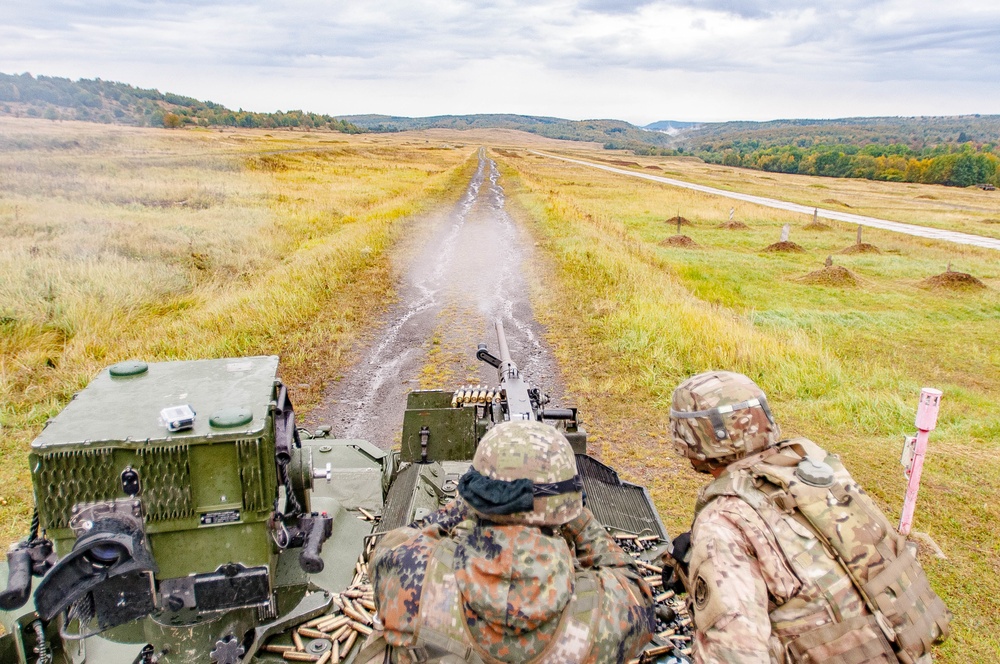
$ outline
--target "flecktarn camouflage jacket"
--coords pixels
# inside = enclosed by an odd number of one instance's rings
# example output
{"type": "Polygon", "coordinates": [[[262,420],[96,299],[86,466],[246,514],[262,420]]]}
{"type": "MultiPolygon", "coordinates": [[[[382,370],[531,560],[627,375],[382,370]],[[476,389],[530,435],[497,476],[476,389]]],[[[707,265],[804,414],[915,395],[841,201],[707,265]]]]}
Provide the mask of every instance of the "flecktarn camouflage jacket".
{"type": "Polygon", "coordinates": [[[385,658],[385,648],[377,646],[381,638],[390,648],[389,660],[396,662],[429,661],[584,663],[622,662],[637,655],[649,640],[652,627],[652,594],[629,558],[586,509],[579,518],[559,528],[494,524],[474,518],[459,498],[418,524],[387,534],[374,553],[370,565],[382,630],[372,635],[362,661],[369,661],[372,653],[385,658]]]}

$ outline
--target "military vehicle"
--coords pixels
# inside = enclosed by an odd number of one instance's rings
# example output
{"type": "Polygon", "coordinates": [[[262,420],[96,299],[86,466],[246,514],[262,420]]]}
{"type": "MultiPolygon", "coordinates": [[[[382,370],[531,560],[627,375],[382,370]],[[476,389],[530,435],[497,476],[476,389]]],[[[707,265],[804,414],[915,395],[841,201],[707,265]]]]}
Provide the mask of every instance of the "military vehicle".
{"type": "MultiPolygon", "coordinates": [[[[128,360],[100,372],[33,441],[29,457],[36,509],[28,537],[12,547],[0,572],[7,585],[0,593],[0,664],[149,664],[317,661],[323,664],[353,661],[372,625],[374,608],[365,562],[381,534],[427,515],[454,497],[460,476],[467,470],[480,437],[495,423],[513,418],[550,421],[564,432],[576,451],[589,505],[597,518],[639,556],[657,585],[655,559],[668,537],[645,489],[619,480],[614,470],[587,455],[587,437],[574,408],[548,408],[548,397],[522,379],[508,349],[502,324],[497,322],[499,357],[481,344],[476,356],[498,370],[498,386],[409,393],[399,450],[385,451],[366,441],[332,438],[327,427],[313,432],[298,428],[288,391],[278,378],[277,356],[152,363],[128,360]]],[[[653,652],[674,653],[685,644],[664,638],[653,652]]],[[[663,620],[680,620],[677,606],[657,612],[663,620]]]]}

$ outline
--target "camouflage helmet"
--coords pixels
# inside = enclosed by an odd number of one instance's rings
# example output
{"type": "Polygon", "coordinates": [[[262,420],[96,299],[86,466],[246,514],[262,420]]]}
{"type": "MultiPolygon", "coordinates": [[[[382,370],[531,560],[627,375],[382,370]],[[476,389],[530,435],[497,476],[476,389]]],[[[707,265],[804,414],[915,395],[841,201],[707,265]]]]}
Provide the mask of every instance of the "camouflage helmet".
{"type": "Polygon", "coordinates": [[[675,450],[682,456],[701,461],[735,459],[761,451],[777,443],[780,437],[780,430],[773,418],[762,390],[749,378],[741,374],[723,371],[712,371],[693,376],[679,385],[673,393],[670,418],[675,450]]]}
{"type": "Polygon", "coordinates": [[[551,425],[533,421],[511,421],[501,423],[490,429],[480,441],[470,469],[459,482],[459,493],[477,515],[491,522],[505,524],[547,525],[551,526],[565,524],[578,516],[582,510],[582,481],[578,472],[574,453],[567,439],[551,425]]]}

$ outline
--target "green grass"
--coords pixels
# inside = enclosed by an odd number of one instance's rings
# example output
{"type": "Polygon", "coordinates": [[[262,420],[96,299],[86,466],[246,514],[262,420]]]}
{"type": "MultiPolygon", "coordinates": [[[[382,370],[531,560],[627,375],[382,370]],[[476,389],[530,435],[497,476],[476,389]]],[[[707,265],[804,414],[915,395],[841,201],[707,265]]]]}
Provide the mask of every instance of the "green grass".
{"type": "Polygon", "coordinates": [[[0,435],[0,540],[4,544],[26,533],[32,501],[26,456],[30,440],[102,367],[129,357],[157,360],[268,354],[281,354],[283,380],[296,386],[296,400],[307,408],[322,392],[324,382],[338,373],[347,347],[393,293],[387,255],[405,219],[459,191],[475,166],[472,147],[429,151],[398,137],[353,137],[330,145],[329,134],[242,132],[177,132],[0,119],[7,150],[0,154],[0,435]]]}
{"type": "MultiPolygon", "coordinates": [[[[537,295],[550,337],[565,366],[574,368],[567,388],[578,400],[605,458],[632,479],[648,485],[671,533],[689,528],[696,488],[707,481],[674,455],[666,435],[670,395],[677,384],[691,374],[717,368],[746,372],[765,389],[786,435],[806,435],[838,454],[893,519],[898,519],[905,485],[898,459],[902,433],[912,432],[917,397],[922,386],[940,387],[945,393],[938,429],[932,434],[914,529],[929,533],[948,555],[946,562],[921,554],[929,577],[955,615],[953,637],[938,650],[940,661],[994,661],[1000,654],[996,597],[1000,594],[1000,543],[996,537],[1000,471],[997,437],[1000,426],[1000,354],[996,340],[1000,319],[1000,262],[996,253],[866,229],[865,240],[882,248],[883,255],[837,255],[854,241],[854,228],[839,225],[830,231],[804,232],[803,220],[775,211],[743,204],[739,218],[752,227],[747,232],[717,229],[728,217],[731,201],[549,160],[501,158],[509,192],[552,264],[546,288],[537,295]],[[919,288],[920,280],[944,271],[948,263],[983,280],[990,289],[972,293],[943,293],[919,288]],[[860,285],[850,288],[806,285],[797,278],[820,268],[828,255],[857,275],[860,285]],[[662,221],[678,212],[696,223],[681,230],[701,246],[695,250],[660,246],[677,228],[662,221]],[[777,240],[783,223],[796,223],[791,239],[807,249],[803,254],[764,253],[760,250],[777,240]]],[[[884,185],[887,200],[909,185],[884,185]]]]}
{"type": "MultiPolygon", "coordinates": [[[[907,183],[885,183],[859,179],[806,176],[773,173],[708,164],[692,157],[643,157],[630,155],[609,159],[607,151],[577,149],[558,149],[559,154],[596,162],[609,162],[620,168],[630,168],[618,162],[639,164],[629,169],[637,172],[680,179],[725,190],[779,199],[809,206],[992,237],[1000,239],[1000,192],[981,190],[975,187],[963,188],[907,183]]],[[[715,208],[736,209],[736,219],[751,222],[745,217],[768,213],[767,209],[724,198],[718,198],[715,208]]],[[[812,218],[789,216],[789,221],[800,228],[812,218]]],[[[664,218],[673,216],[677,210],[656,210],[664,218]]],[[[682,215],[690,218],[695,209],[682,207],[682,215]]],[[[683,204],[686,199],[678,197],[677,202],[683,204]]]]}

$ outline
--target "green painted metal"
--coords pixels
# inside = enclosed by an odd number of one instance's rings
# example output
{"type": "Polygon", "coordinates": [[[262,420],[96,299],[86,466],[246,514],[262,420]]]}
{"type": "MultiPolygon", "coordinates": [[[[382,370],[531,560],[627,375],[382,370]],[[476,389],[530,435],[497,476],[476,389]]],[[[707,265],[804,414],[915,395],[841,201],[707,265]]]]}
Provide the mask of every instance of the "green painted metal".
{"type": "Polygon", "coordinates": [[[128,377],[140,375],[144,373],[148,370],[148,363],[138,360],[127,360],[111,366],[108,370],[111,376],[116,377],[128,377]]]}
{"type": "Polygon", "coordinates": [[[401,444],[401,461],[419,462],[423,460],[422,431],[426,434],[426,459],[434,461],[471,459],[479,440],[486,431],[489,421],[480,415],[478,406],[451,406],[453,393],[441,391],[415,391],[408,395],[407,406],[404,416],[401,444]]]}
{"type": "Polygon", "coordinates": [[[212,414],[209,419],[210,425],[216,428],[231,428],[243,426],[249,424],[253,419],[253,414],[251,409],[243,406],[236,406],[221,409],[212,414]]]}

